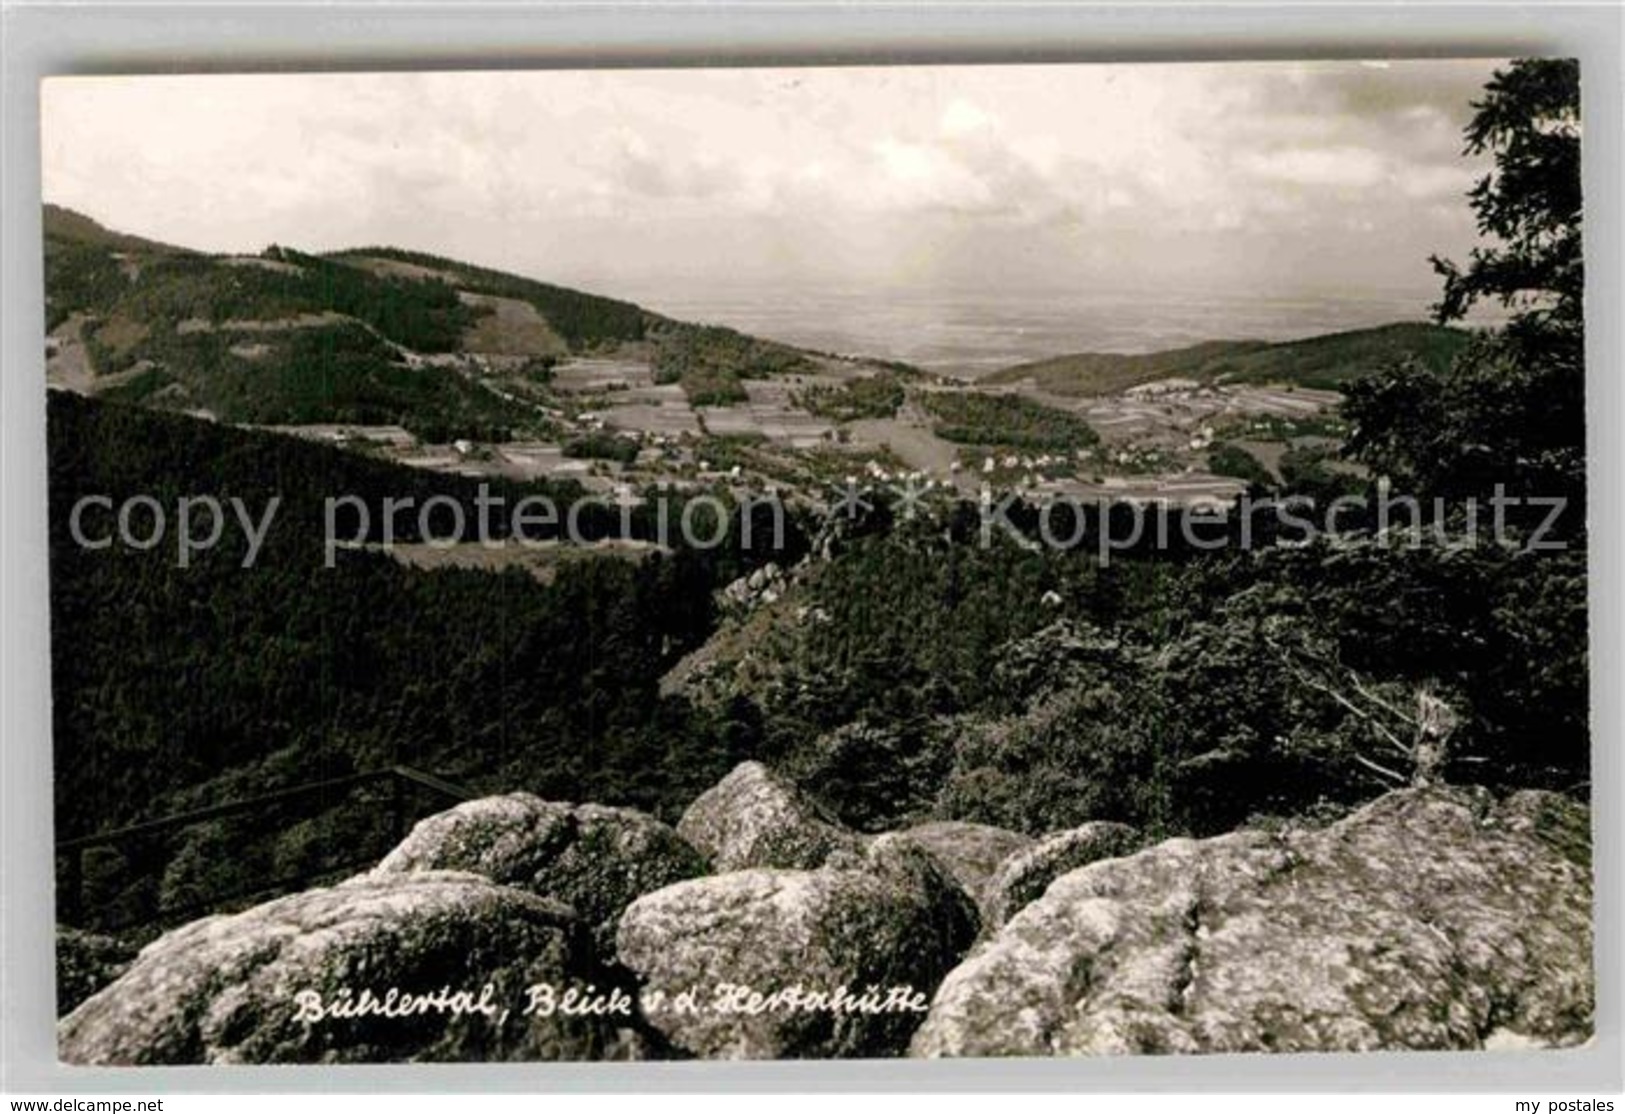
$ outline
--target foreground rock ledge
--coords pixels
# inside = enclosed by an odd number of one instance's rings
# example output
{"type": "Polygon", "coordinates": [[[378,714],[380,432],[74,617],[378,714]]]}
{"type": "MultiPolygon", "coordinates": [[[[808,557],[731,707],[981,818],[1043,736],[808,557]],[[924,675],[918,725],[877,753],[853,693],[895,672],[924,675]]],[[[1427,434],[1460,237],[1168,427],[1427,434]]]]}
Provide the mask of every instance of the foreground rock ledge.
{"type": "Polygon", "coordinates": [[[974,908],[957,883],[918,848],[893,845],[835,856],[829,867],[813,871],[754,869],[683,882],[639,899],[623,915],[618,938],[619,957],[643,980],[647,1020],[686,1053],[707,1058],[874,1057],[902,1055],[935,986],[974,939],[978,923],[974,908]],[[855,1013],[777,1007],[760,1012],[719,1011],[713,1006],[723,985],[772,996],[796,988],[815,994],[832,994],[843,988],[860,997],[869,987],[909,989],[919,994],[919,1010],[855,1013]],[[682,995],[695,996],[699,1009],[677,1008],[682,995]]]}
{"type": "Polygon", "coordinates": [[[470,801],[424,820],[371,872],[375,878],[435,870],[464,871],[570,905],[590,926],[601,955],[612,956],[614,935],[622,911],[639,895],[706,872],[703,858],[668,826],[637,810],[596,805],[549,802],[524,791],[470,801]]]}
{"type": "Polygon", "coordinates": [[[422,873],[383,879],[366,878],[282,898],[234,915],[205,918],[168,933],[144,949],[127,972],[76,1008],[59,1025],[59,1057],[69,1063],[97,1065],[463,1060],[478,1061],[616,1058],[632,1054],[635,1037],[606,1019],[520,1017],[527,987],[541,982],[611,984],[594,959],[583,928],[566,906],[466,874],[422,873]],[[405,1018],[299,1020],[296,994],[313,990],[331,1002],[342,988],[433,994],[443,986],[477,992],[489,981],[495,1001],[514,1008],[505,1024],[484,1015],[431,1013],[405,1018]]]}
{"type": "Polygon", "coordinates": [[[1062,876],[945,979],[911,1049],[919,1056],[1061,1055],[1563,1046],[1584,1042],[1592,1033],[1593,1000],[1590,872],[1530,826],[1528,815],[1584,814],[1585,809],[1548,794],[1537,811],[1526,793],[1510,808],[1464,792],[1394,792],[1327,829],[1272,835],[1246,831],[1204,841],[1174,840],[1129,857],[1096,863],[1062,876]]]}
{"type": "Polygon", "coordinates": [[[783,778],[756,761],[742,763],[692,803],[678,822],[677,833],[708,858],[717,873],[755,868],[816,869],[836,853],[861,849],[862,841],[783,778]]]}
{"type": "Polygon", "coordinates": [[[1016,912],[1043,894],[1054,879],[1091,863],[1129,853],[1142,843],[1136,830],[1124,824],[1109,822],[1091,822],[1077,828],[1054,833],[1005,859],[984,886],[982,908],[985,925],[991,929],[1003,924],[1016,912]]]}
{"type": "Polygon", "coordinates": [[[989,882],[1007,860],[1031,847],[1034,841],[1031,837],[992,826],[962,821],[937,821],[878,836],[876,844],[891,842],[918,847],[955,880],[967,894],[980,905],[989,882]]]}

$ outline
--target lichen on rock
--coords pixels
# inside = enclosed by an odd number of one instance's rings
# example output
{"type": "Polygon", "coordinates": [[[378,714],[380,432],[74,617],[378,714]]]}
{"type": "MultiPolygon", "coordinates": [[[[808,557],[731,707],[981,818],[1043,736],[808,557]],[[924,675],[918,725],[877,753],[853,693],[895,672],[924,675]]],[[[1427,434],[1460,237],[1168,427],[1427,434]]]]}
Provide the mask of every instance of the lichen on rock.
{"type": "MultiPolygon", "coordinates": [[[[911,1047],[921,1056],[1073,1055],[1166,1052],[1344,1051],[1574,1045],[1592,1033],[1591,886],[1589,871],[1473,794],[1443,790],[1407,790],[1389,794],[1328,828],[1270,834],[1249,830],[1207,840],[1172,840],[1133,855],[1095,863],[1058,878],[945,979],[911,1047]]],[[[1525,801],[1511,815],[1524,815],[1535,802],[1525,801]]]]}
{"type": "Polygon", "coordinates": [[[467,871],[571,906],[586,921],[605,956],[610,954],[620,914],[639,895],[706,872],[703,858],[670,827],[637,810],[596,805],[549,802],[524,791],[470,801],[420,821],[409,835],[372,870],[374,878],[428,870],[467,871]]]}
{"type": "Polygon", "coordinates": [[[787,781],[756,761],[742,763],[689,806],[677,825],[677,832],[704,855],[718,872],[760,868],[812,869],[822,865],[834,852],[861,848],[863,841],[787,781]]]}
{"type": "Polygon", "coordinates": [[[547,983],[611,988],[616,977],[600,966],[579,922],[566,906],[473,875],[445,872],[358,879],[273,900],[235,915],[209,917],[173,930],[146,947],[124,974],[58,1023],[59,1055],[65,1062],[93,1065],[606,1059],[634,1055],[641,1046],[634,1018],[523,1016],[529,986],[547,983]],[[509,1014],[439,1009],[402,1016],[325,1017],[312,1021],[308,1003],[356,1002],[365,990],[384,997],[391,989],[413,995],[466,994],[468,1002],[492,1001],[509,1014]]]}
{"type": "Polygon", "coordinates": [[[959,886],[918,848],[893,845],[838,853],[828,867],[816,870],[751,869],[683,882],[639,899],[624,914],[618,938],[618,954],[642,980],[648,1019],[677,1046],[694,1055],[709,1058],[767,1058],[889,1056],[902,1053],[935,986],[974,938],[978,919],[959,886]],[[834,995],[844,992],[850,999],[907,992],[919,1005],[877,1013],[791,1007],[785,994],[834,995]],[[759,1012],[727,1012],[716,1007],[732,993],[780,996],[776,1004],[759,1012]],[[689,1012],[680,1007],[685,995],[700,1007],[689,1012]]]}
{"type": "Polygon", "coordinates": [[[1591,868],[1591,814],[1588,808],[1568,797],[1555,793],[1536,790],[1522,790],[1512,794],[1496,808],[1495,820],[1509,830],[1530,835],[1542,841],[1569,860],[1587,869],[1591,868]]]}
{"type": "Polygon", "coordinates": [[[1034,842],[1031,837],[994,826],[962,821],[936,821],[884,834],[876,838],[876,843],[893,842],[918,847],[959,883],[968,896],[980,904],[986,887],[1002,863],[1031,846],[1034,842]]]}
{"type": "Polygon", "coordinates": [[[1012,915],[1043,894],[1054,879],[1093,862],[1122,855],[1137,849],[1141,842],[1138,832],[1130,826],[1113,822],[1097,821],[1045,836],[1001,862],[983,890],[982,910],[985,924],[991,928],[1001,925],[1012,915]]]}

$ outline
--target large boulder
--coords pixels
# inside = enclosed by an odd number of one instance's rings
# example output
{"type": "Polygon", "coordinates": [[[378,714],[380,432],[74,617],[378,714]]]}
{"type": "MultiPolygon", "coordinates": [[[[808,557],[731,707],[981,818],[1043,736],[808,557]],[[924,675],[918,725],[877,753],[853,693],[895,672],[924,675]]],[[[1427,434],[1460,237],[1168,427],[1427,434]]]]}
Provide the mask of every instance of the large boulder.
{"type": "Polygon", "coordinates": [[[599,967],[579,922],[566,906],[468,874],[425,873],[359,879],[278,899],[234,915],[209,917],[171,931],[147,946],[123,975],[80,1005],[59,1024],[59,1055],[66,1062],[94,1065],[462,1060],[472,1061],[598,1059],[629,1055],[638,1048],[632,1017],[525,1016],[529,987],[550,984],[561,994],[570,987],[611,991],[614,978],[599,967]],[[389,1002],[400,1016],[381,1016],[363,1007],[361,1016],[342,1016],[344,1002],[359,1007],[367,995],[389,1002]],[[408,1006],[401,995],[425,996],[408,1006]]]}
{"type": "Polygon", "coordinates": [[[1136,830],[1124,824],[1109,822],[1091,822],[1076,828],[1054,833],[1019,851],[1001,863],[983,891],[982,910],[985,924],[991,928],[1001,925],[1012,915],[1043,894],[1053,880],[1074,870],[1100,860],[1121,856],[1138,848],[1142,842],[1136,830]]]}
{"type": "Polygon", "coordinates": [[[1001,864],[1034,844],[1031,837],[989,825],[960,821],[937,821],[877,836],[876,844],[893,842],[917,847],[927,854],[956,881],[972,899],[980,902],[986,886],[1001,864]]]}
{"type": "Polygon", "coordinates": [[[472,872],[498,883],[564,902],[575,909],[591,928],[598,944],[608,954],[621,913],[639,895],[706,872],[702,857],[670,827],[638,811],[590,804],[576,805],[546,801],[524,792],[470,801],[419,822],[412,831],[372,872],[375,878],[421,871],[450,870],[472,872]]]}
{"type": "Polygon", "coordinates": [[[714,869],[721,872],[758,868],[812,869],[821,866],[833,853],[861,848],[862,840],[784,779],[757,762],[744,762],[693,802],[678,822],[677,832],[709,859],[714,869]]]}
{"type": "Polygon", "coordinates": [[[976,912],[958,886],[918,849],[896,846],[865,852],[838,853],[829,867],[813,871],[753,869],[683,882],[639,899],[623,916],[617,941],[621,960],[641,977],[646,1016],[675,1046],[705,1058],[778,1058],[900,1055],[937,985],[976,936],[976,912]]]}
{"type": "Polygon", "coordinates": [[[1060,878],[945,979],[911,1049],[924,1056],[1067,1055],[1149,1052],[1331,1051],[1573,1045],[1590,1037],[1594,1009],[1590,872],[1523,827],[1537,810],[1527,798],[1509,812],[1467,792],[1407,790],[1390,794],[1327,829],[1270,834],[1248,831],[1203,841],[1173,840],[1134,855],[1095,863],[1060,878]]]}

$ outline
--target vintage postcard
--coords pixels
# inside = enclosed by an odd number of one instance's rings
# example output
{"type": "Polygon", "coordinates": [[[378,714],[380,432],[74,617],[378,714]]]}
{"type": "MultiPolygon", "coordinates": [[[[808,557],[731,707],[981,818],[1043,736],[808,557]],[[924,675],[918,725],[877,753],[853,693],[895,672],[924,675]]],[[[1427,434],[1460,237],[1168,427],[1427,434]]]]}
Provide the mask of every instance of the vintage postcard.
{"type": "Polygon", "coordinates": [[[1593,1037],[1580,69],[1564,58],[1447,60],[58,77],[41,88],[60,1060],[83,1065],[952,1057],[1563,1048],[1593,1037]]]}

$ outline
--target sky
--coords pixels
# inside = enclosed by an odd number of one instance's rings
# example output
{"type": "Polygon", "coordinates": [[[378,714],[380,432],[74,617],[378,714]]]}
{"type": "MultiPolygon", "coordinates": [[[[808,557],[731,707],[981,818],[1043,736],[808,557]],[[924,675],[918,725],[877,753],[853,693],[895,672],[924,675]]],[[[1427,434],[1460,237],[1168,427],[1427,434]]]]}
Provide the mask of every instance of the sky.
{"type": "Polygon", "coordinates": [[[1356,291],[1437,293],[1428,253],[1461,258],[1477,238],[1464,194],[1486,165],[1463,155],[1461,134],[1494,61],[1434,61],[646,70],[50,78],[42,88],[43,196],[120,230],[208,251],[256,251],[273,242],[313,251],[382,244],[418,249],[611,294],[746,285],[1022,291],[1063,288],[1256,290],[1262,295],[1356,291]]]}

